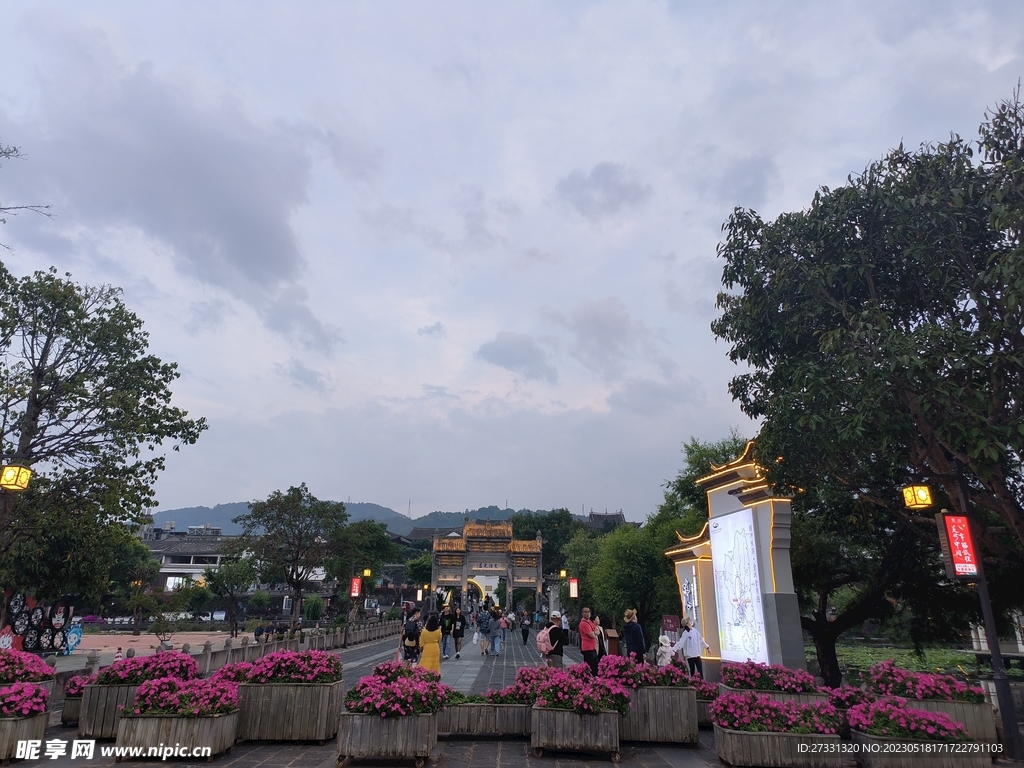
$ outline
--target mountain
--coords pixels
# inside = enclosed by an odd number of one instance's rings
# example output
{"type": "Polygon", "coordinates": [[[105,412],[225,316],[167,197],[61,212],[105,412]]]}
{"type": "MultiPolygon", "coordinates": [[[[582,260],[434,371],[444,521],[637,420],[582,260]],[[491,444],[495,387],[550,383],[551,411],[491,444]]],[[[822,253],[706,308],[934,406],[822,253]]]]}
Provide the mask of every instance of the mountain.
{"type": "MultiPolygon", "coordinates": [[[[385,524],[392,533],[407,534],[415,527],[450,527],[461,526],[467,515],[472,520],[481,519],[504,520],[516,512],[511,509],[503,509],[493,506],[461,512],[446,512],[436,511],[412,520],[390,508],[378,504],[361,502],[350,502],[345,505],[351,522],[370,519],[385,524]]],[[[219,527],[225,535],[241,534],[241,526],[232,522],[232,518],[248,512],[248,502],[235,502],[209,507],[202,506],[167,510],[157,510],[154,516],[156,525],[161,528],[165,522],[173,522],[176,531],[186,530],[188,526],[200,526],[207,523],[214,527],[219,527]]]]}

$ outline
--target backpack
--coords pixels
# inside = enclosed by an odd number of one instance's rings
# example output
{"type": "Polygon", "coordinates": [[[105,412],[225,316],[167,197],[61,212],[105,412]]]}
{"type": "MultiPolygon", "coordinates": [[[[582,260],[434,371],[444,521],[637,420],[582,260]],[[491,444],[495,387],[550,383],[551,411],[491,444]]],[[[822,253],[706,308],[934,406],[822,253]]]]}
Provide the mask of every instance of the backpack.
{"type": "Polygon", "coordinates": [[[555,649],[550,639],[550,632],[553,625],[549,625],[538,633],[536,641],[537,650],[543,655],[548,655],[555,649]]]}

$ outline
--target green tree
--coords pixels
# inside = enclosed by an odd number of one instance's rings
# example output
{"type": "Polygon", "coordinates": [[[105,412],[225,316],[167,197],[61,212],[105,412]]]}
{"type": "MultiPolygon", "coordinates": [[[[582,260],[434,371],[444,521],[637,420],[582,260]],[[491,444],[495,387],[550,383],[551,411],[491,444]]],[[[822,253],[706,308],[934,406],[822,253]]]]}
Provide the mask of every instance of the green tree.
{"type": "Polygon", "coordinates": [[[258,590],[248,597],[247,604],[247,610],[252,612],[259,616],[265,614],[269,605],[271,600],[270,595],[265,592],[258,590]]]}
{"type": "Polygon", "coordinates": [[[708,518],[707,493],[695,482],[698,478],[712,473],[713,465],[720,466],[729,462],[741,455],[748,441],[733,427],[727,437],[714,441],[702,441],[694,436],[682,446],[685,459],[683,467],[674,479],[665,484],[664,498],[658,513],[688,521],[687,529],[683,534],[694,535],[708,518]],[[696,531],[690,530],[699,521],[696,531]]]}
{"type": "Polygon", "coordinates": [[[358,576],[366,567],[377,573],[382,565],[397,556],[400,549],[392,541],[387,531],[386,525],[372,520],[361,520],[345,526],[336,536],[332,544],[332,553],[328,566],[328,574],[344,582],[348,580],[354,565],[358,576]]]}
{"type": "Polygon", "coordinates": [[[132,615],[133,635],[140,635],[142,618],[156,612],[159,604],[154,596],[153,584],[160,571],[160,564],[154,557],[148,547],[135,537],[130,537],[119,550],[113,566],[110,571],[110,590],[124,601],[132,615]]]}
{"type": "MultiPolygon", "coordinates": [[[[256,581],[256,572],[251,560],[247,558],[226,559],[216,568],[207,568],[204,573],[204,579],[209,590],[221,600],[227,614],[232,638],[238,636],[237,608],[240,598],[256,581]]],[[[256,593],[267,597],[264,593],[256,593]]]]}
{"type": "Polygon", "coordinates": [[[325,604],[322,598],[318,595],[311,595],[304,600],[302,608],[304,618],[308,621],[317,622],[323,617],[325,610],[325,604]]]}
{"type": "Polygon", "coordinates": [[[582,522],[573,518],[567,509],[563,508],[546,512],[521,512],[511,515],[508,521],[512,524],[514,537],[520,539],[535,539],[538,529],[543,537],[542,551],[543,569],[548,574],[557,573],[566,566],[562,549],[576,532],[586,527],[582,522]]]}
{"type": "MultiPolygon", "coordinates": [[[[96,537],[96,525],[136,523],[145,509],[156,505],[152,485],[165,462],[159,447],[168,440],[178,445],[194,443],[206,426],[205,421],[189,419],[185,411],[171,406],[170,384],[178,375],[176,367],[148,354],[148,338],[139,319],[122,303],[119,290],[110,286],[82,286],[52,270],[18,279],[0,264],[0,448],[11,463],[34,467],[37,492],[23,496],[0,490],[0,561],[41,530],[57,533],[68,543],[78,535],[67,528],[77,520],[82,522],[82,540],[96,537]]],[[[69,571],[66,587],[54,591],[81,592],[90,587],[69,571]]]]}
{"type": "Polygon", "coordinates": [[[233,522],[240,524],[244,530],[234,544],[238,553],[249,553],[265,582],[279,579],[287,584],[292,593],[291,628],[295,629],[298,624],[303,591],[316,568],[327,568],[336,545],[344,536],[348,516],[343,503],[320,500],[311,495],[304,482],[301,486],[289,488],[285,493],[276,490],[264,501],[254,501],[249,504],[249,512],[234,518],[233,522]]]}
{"type": "Polygon", "coordinates": [[[431,581],[433,557],[432,553],[424,553],[407,562],[405,566],[405,573],[407,582],[418,587],[424,584],[428,584],[431,581]]]}
{"type": "Polygon", "coordinates": [[[649,644],[653,635],[656,639],[660,618],[657,589],[654,579],[661,572],[665,558],[654,540],[643,530],[630,525],[623,525],[602,537],[595,565],[588,571],[589,581],[592,585],[597,609],[601,615],[614,617],[618,625],[626,608],[636,609],[649,644]]]}

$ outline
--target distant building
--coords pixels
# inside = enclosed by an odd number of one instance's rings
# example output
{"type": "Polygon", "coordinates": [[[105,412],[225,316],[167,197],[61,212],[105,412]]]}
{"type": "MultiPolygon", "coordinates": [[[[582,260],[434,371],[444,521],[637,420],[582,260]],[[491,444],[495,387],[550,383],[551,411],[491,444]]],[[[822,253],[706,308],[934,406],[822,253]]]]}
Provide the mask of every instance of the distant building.
{"type": "Polygon", "coordinates": [[[462,536],[462,526],[456,527],[444,527],[428,528],[414,527],[407,536],[408,540],[424,540],[431,541],[437,538],[444,538],[448,537],[457,538],[462,536]]]}
{"type": "MultiPolygon", "coordinates": [[[[591,511],[585,524],[588,529],[600,532],[613,529],[622,525],[630,524],[625,518],[621,509],[616,512],[602,514],[591,511]]],[[[632,524],[638,527],[640,524],[632,524]]]]}
{"type": "Polygon", "coordinates": [[[220,536],[220,530],[211,527],[189,526],[198,530],[187,532],[175,532],[171,529],[155,529],[167,534],[146,542],[154,556],[160,561],[161,566],[157,584],[168,590],[173,590],[185,585],[190,580],[199,581],[208,567],[217,567],[224,556],[223,551],[227,542],[233,537],[220,536]]]}

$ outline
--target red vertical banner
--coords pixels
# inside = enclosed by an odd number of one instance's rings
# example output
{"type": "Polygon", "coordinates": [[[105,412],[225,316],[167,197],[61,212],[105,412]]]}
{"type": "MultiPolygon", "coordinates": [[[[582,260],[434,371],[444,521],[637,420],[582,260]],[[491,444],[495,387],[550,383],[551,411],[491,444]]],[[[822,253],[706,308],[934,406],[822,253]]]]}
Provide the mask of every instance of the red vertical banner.
{"type": "Polygon", "coordinates": [[[978,562],[976,549],[972,537],[969,518],[961,515],[953,515],[945,514],[943,518],[953,569],[957,578],[967,578],[978,577],[978,562]]]}
{"type": "Polygon", "coordinates": [[[575,599],[579,597],[579,584],[577,578],[569,578],[569,598],[575,599]]]}
{"type": "Polygon", "coordinates": [[[356,576],[351,578],[350,597],[354,598],[358,598],[361,593],[361,577],[356,576]]]}

